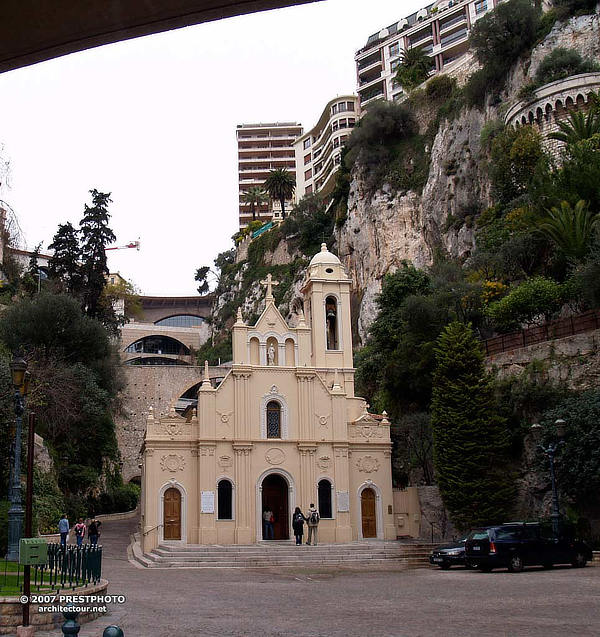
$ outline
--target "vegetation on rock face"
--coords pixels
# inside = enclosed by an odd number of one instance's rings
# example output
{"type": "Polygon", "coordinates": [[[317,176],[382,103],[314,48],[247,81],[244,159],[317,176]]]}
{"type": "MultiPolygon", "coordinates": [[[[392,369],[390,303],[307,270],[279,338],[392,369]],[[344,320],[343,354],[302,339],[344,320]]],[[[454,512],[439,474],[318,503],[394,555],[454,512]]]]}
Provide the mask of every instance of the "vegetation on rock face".
{"type": "Polygon", "coordinates": [[[469,326],[454,321],[445,329],[439,339],[435,350],[436,360],[431,411],[436,479],[444,502],[455,525],[462,531],[481,525],[504,522],[510,514],[514,493],[510,474],[505,470],[508,453],[508,438],[505,421],[499,414],[495,402],[492,382],[485,372],[481,348],[469,326]]]}
{"type": "Polygon", "coordinates": [[[282,219],[286,219],[285,202],[291,198],[294,192],[296,184],[295,178],[291,172],[284,168],[279,168],[271,170],[264,184],[264,189],[272,199],[279,201],[281,206],[282,219]]]}
{"type": "Polygon", "coordinates": [[[396,73],[396,80],[406,91],[410,91],[426,80],[434,64],[432,59],[426,53],[423,48],[416,46],[402,52],[400,60],[400,64],[396,73]]]}
{"type": "Polygon", "coordinates": [[[562,47],[558,47],[552,51],[543,59],[538,68],[535,75],[535,84],[539,86],[578,74],[600,70],[600,65],[590,59],[584,58],[575,50],[562,47]]]}

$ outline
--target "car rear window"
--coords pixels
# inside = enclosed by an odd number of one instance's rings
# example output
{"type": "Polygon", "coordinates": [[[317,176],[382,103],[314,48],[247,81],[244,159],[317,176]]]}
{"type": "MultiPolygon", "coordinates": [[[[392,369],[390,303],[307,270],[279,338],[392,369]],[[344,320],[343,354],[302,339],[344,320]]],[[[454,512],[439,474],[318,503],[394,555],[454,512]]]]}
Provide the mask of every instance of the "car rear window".
{"type": "Polygon", "coordinates": [[[522,529],[505,529],[499,528],[494,530],[495,540],[514,540],[519,539],[522,535],[522,529]]]}
{"type": "Polygon", "coordinates": [[[485,540],[489,539],[488,537],[488,533],[487,529],[482,531],[473,531],[468,537],[468,539],[475,540],[485,540]]]}

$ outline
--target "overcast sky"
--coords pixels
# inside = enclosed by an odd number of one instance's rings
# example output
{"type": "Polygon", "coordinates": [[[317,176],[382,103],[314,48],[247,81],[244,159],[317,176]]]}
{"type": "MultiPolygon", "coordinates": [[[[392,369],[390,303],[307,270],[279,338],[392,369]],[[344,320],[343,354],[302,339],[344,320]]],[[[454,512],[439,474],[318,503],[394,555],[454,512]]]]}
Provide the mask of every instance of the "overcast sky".
{"type": "Polygon", "coordinates": [[[2,184],[0,196],[12,206],[19,220],[29,250],[42,241],[44,249],[50,243],[59,223],[79,223],[90,188],[112,193],[111,222],[119,246],[140,238],[142,249],[109,252],[109,265],[148,295],[183,295],[196,293],[195,268],[211,264],[218,253],[231,247],[231,235],[238,230],[236,124],[259,121],[299,121],[307,130],[313,127],[327,102],[337,95],[356,92],[354,54],[372,33],[421,7],[424,2],[413,0],[328,0],[318,3],[233,18],[96,48],[0,75],[0,141],[11,164],[9,188],[2,184]]]}

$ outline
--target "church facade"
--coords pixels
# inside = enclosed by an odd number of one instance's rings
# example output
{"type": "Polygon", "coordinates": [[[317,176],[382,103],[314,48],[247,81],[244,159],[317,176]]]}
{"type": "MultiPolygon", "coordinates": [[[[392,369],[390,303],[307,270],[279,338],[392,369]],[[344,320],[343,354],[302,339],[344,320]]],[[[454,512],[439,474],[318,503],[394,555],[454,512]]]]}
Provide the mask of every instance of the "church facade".
{"type": "Polygon", "coordinates": [[[369,414],[364,400],[354,396],[354,377],[350,315],[350,281],[339,259],[323,246],[310,262],[302,290],[305,299],[295,328],[288,325],[275,305],[270,274],[266,279],[265,309],[254,326],[245,324],[240,310],[233,328],[233,367],[217,388],[211,386],[207,372],[198,393],[197,409],[187,420],[173,411],[163,417],[148,416],[142,470],[142,546],[145,553],[162,543],[205,544],[250,544],[264,539],[263,512],[273,512],[274,540],[292,539],[292,513],[297,505],[305,513],[312,502],[320,510],[319,542],[340,543],[369,538],[396,539],[392,503],[390,424],[386,417],[369,414]]]}

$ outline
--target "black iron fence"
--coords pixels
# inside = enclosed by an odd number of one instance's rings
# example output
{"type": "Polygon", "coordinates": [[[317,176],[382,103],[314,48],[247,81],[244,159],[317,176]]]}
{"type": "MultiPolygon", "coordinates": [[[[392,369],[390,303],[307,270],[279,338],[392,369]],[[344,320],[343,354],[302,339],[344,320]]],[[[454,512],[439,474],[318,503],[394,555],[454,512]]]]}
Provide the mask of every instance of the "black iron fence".
{"type": "Polygon", "coordinates": [[[591,310],[583,314],[556,320],[542,325],[511,333],[497,336],[483,341],[487,357],[488,356],[555,339],[566,337],[600,328],[600,310],[591,310]]]}
{"type": "MultiPolygon", "coordinates": [[[[31,590],[66,589],[73,589],[99,583],[101,578],[102,570],[102,546],[94,546],[90,545],[62,547],[59,543],[48,543],[48,559],[45,565],[31,566],[31,590]]],[[[2,572],[0,574],[0,595],[17,595],[23,591],[23,566],[4,559],[2,572]]]]}

